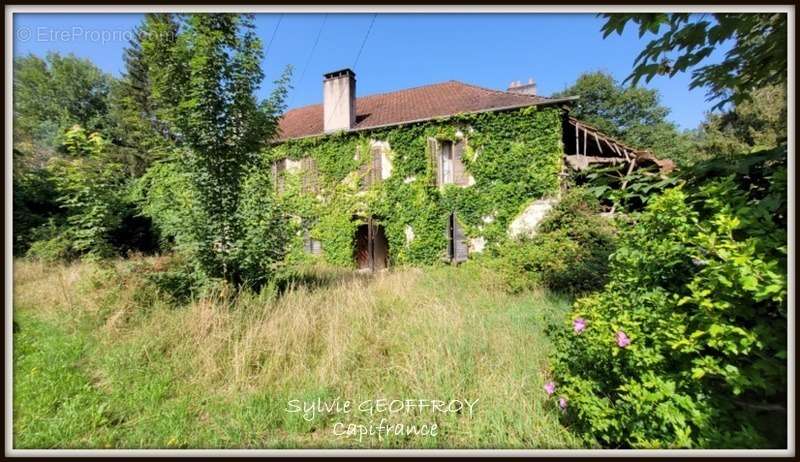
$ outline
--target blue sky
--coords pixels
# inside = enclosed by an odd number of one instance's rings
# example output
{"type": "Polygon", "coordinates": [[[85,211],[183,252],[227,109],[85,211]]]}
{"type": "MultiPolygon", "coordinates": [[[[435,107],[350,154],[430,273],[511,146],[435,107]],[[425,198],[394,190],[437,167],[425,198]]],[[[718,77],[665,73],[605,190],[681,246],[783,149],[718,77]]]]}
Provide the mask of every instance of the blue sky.
{"type": "MultiPolygon", "coordinates": [[[[585,14],[378,14],[364,43],[373,14],[331,14],[256,14],[257,31],[266,46],[272,41],[262,65],[267,76],[260,96],[266,96],[273,81],[289,63],[295,67],[293,89],[288,99],[289,107],[295,107],[320,102],[322,73],[346,67],[353,68],[357,76],[357,94],[366,95],[454,79],[494,89],[505,89],[512,80],[536,80],[540,94],[547,95],[566,88],[583,72],[601,70],[609,72],[621,81],[630,73],[634,59],[648,41],[648,36],[640,39],[636,30],[629,27],[622,36],[613,35],[604,40],[600,31],[604,19],[585,14]]],[[[14,55],[43,54],[52,50],[88,58],[105,71],[118,76],[123,69],[122,53],[130,31],[142,20],[140,14],[14,14],[14,55]]],[[[681,74],[672,78],[658,77],[645,86],[661,91],[662,103],[671,109],[670,118],[682,128],[695,128],[713,104],[706,101],[704,89],[689,90],[689,74],[681,74]]],[[[717,50],[711,61],[719,60],[725,50],[717,50]]]]}

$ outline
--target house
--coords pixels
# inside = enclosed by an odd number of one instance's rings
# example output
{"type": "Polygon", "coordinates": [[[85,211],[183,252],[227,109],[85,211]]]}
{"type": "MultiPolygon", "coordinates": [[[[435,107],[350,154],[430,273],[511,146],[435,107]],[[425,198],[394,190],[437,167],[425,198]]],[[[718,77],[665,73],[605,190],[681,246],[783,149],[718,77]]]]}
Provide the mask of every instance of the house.
{"type": "Polygon", "coordinates": [[[450,81],[357,98],[355,73],[348,68],[323,75],[323,103],[286,111],[279,124],[279,135],[269,151],[275,185],[279,197],[297,218],[299,251],[322,256],[333,263],[373,270],[385,268],[391,263],[429,264],[439,261],[458,263],[510,237],[534,233],[536,225],[558,195],[565,168],[581,169],[596,163],[658,163],[650,153],[638,151],[569,116],[569,108],[577,97],[549,98],[537,94],[535,82],[514,83],[504,92],[455,81],[450,81]]]}

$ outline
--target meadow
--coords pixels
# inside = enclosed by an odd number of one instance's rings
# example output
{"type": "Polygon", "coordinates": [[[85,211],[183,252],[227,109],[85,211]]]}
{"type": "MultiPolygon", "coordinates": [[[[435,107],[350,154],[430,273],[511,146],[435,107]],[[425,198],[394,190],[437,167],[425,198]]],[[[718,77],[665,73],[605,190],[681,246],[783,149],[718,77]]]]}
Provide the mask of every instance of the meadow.
{"type": "Polygon", "coordinates": [[[369,276],[323,266],[307,267],[289,286],[232,294],[222,290],[199,296],[177,296],[152,282],[171,265],[169,256],[53,264],[21,259],[14,261],[13,432],[15,448],[569,448],[581,445],[559,421],[559,410],[544,392],[550,347],[546,326],[563,322],[571,300],[542,290],[509,295],[495,275],[473,263],[459,267],[401,268],[369,276]],[[292,412],[306,403],[387,403],[393,400],[472,401],[475,408],[446,412],[411,406],[400,412],[367,412],[367,408],[340,412],[292,412]],[[377,426],[383,421],[390,425],[437,425],[437,434],[393,434],[375,435],[343,434],[342,429],[377,426]]]}

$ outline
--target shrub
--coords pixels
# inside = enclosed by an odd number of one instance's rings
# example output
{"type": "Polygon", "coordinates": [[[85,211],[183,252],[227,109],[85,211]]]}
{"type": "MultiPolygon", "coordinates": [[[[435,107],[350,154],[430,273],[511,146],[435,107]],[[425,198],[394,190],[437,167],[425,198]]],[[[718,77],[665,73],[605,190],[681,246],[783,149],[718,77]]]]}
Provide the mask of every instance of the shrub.
{"type": "Polygon", "coordinates": [[[40,239],[32,243],[29,247],[26,253],[27,257],[41,260],[49,262],[66,261],[74,259],[76,255],[73,250],[73,244],[71,240],[67,238],[66,233],[57,232],[53,232],[50,237],[40,239]]]}
{"type": "Polygon", "coordinates": [[[511,291],[518,291],[539,286],[545,286],[551,289],[571,293],[581,293],[601,287],[605,280],[608,258],[615,246],[615,227],[610,220],[599,215],[599,205],[597,199],[583,189],[573,189],[567,193],[539,224],[537,236],[516,241],[510,240],[501,247],[497,265],[511,291]]]}
{"type": "Polygon", "coordinates": [[[110,159],[106,148],[107,142],[97,133],[87,135],[84,129],[76,125],[66,132],[64,146],[68,156],[51,158],[48,167],[54,179],[58,203],[66,212],[66,230],[74,252],[81,254],[91,254],[95,256],[107,256],[114,252],[109,242],[109,233],[119,225],[125,206],[123,199],[126,182],[120,172],[122,167],[110,159]]]}
{"type": "Polygon", "coordinates": [[[677,187],[652,200],[633,226],[621,235],[619,249],[612,255],[610,280],[602,291],[576,301],[566,327],[556,330],[552,380],[556,382],[555,397],[566,399],[565,421],[584,438],[612,447],[733,447],[778,446],[785,444],[785,436],[774,422],[785,419],[786,379],[786,190],[785,163],[762,169],[762,179],[754,178],[752,169],[746,174],[712,179],[694,187],[677,187]],[[763,419],[774,424],[757,425],[763,419]]]}

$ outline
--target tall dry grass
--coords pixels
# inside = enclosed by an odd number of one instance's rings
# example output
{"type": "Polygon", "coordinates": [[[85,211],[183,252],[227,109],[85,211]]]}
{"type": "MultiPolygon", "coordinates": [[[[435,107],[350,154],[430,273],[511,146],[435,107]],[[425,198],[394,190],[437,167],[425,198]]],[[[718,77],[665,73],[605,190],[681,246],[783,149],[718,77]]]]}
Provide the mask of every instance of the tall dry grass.
{"type": "Polygon", "coordinates": [[[91,340],[85,367],[94,387],[107,394],[125,428],[139,435],[135,441],[110,431],[108,438],[116,447],[137,444],[167,448],[181,441],[190,446],[263,447],[301,446],[306,447],[565,447],[577,444],[557,421],[557,413],[541,391],[549,345],[543,327],[560,319],[568,303],[543,291],[510,296],[501,290],[492,274],[476,266],[457,268],[403,269],[367,276],[326,267],[307,268],[305,279],[319,282],[293,284],[284,292],[242,293],[234,296],[216,291],[177,307],[150,285],[144,275],[164,265],[157,257],[99,264],[80,263],[58,266],[26,261],[15,261],[14,309],[91,340]],[[442,432],[435,438],[372,440],[361,441],[333,436],[331,429],[335,422],[368,424],[373,417],[357,414],[324,416],[310,423],[286,414],[287,400],[331,400],[338,397],[356,402],[372,399],[480,399],[474,415],[390,415],[392,423],[438,422],[442,432]],[[151,407],[179,403],[189,416],[180,416],[180,433],[167,439],[136,425],[159,421],[151,407]],[[150,403],[146,409],[135,400],[150,403]]]}

